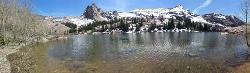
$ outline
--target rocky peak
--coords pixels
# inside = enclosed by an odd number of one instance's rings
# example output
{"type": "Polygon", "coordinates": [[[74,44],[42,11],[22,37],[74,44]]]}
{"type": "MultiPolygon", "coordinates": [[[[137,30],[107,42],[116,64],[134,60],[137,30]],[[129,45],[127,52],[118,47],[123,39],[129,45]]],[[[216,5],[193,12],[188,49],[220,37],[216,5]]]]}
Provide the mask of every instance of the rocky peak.
{"type": "Polygon", "coordinates": [[[84,12],[83,15],[85,18],[92,19],[100,21],[104,19],[103,18],[101,15],[101,9],[97,7],[95,3],[91,4],[93,5],[87,6],[87,7],[84,12]]]}
{"type": "Polygon", "coordinates": [[[95,8],[97,8],[97,6],[94,2],[91,6],[95,8]]]}
{"type": "Polygon", "coordinates": [[[184,7],[181,5],[177,5],[175,8],[183,9],[184,7]]]}

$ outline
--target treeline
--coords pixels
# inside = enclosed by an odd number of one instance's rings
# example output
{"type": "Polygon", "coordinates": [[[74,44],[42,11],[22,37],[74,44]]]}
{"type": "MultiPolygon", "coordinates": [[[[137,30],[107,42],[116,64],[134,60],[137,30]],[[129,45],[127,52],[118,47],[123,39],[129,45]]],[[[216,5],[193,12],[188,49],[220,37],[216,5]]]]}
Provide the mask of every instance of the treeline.
{"type": "Polygon", "coordinates": [[[108,21],[96,21],[87,25],[88,26],[81,26],[79,31],[81,32],[81,31],[85,32],[89,31],[96,32],[103,32],[107,31],[109,32],[113,30],[120,30],[124,32],[133,31],[137,32],[140,31],[146,31],[151,32],[156,30],[154,29],[161,30],[171,30],[169,31],[176,29],[184,29],[198,31],[210,32],[211,31],[219,31],[223,28],[221,26],[202,23],[190,21],[192,20],[188,18],[177,17],[175,20],[174,18],[166,19],[159,17],[157,18],[153,16],[151,16],[147,18],[122,18],[118,19],[116,18],[112,20],[108,21]],[[147,29],[141,28],[144,26],[148,26],[147,29]],[[163,22],[166,20],[168,20],[167,22],[163,22]],[[156,24],[159,23],[161,24],[156,24]],[[158,23],[157,21],[158,19],[158,23]]]}
{"type": "MultiPolygon", "coordinates": [[[[143,23],[141,22],[145,22],[141,19],[137,18],[131,18],[133,19],[129,18],[119,18],[121,19],[115,18],[115,19],[108,21],[96,21],[87,25],[88,26],[80,26],[79,31],[82,32],[82,31],[85,32],[89,31],[98,32],[104,32],[108,30],[109,31],[116,30],[120,30],[124,32],[127,32],[132,29],[130,29],[128,28],[132,25],[130,24],[137,24],[136,28],[137,27],[139,28],[143,26],[143,23]]],[[[138,30],[139,32],[139,29],[138,30]]]]}
{"type": "Polygon", "coordinates": [[[220,31],[223,27],[217,25],[213,25],[204,23],[191,21],[191,19],[187,18],[178,18],[178,17],[175,19],[171,18],[170,20],[169,18],[169,22],[164,24],[164,28],[167,28],[165,29],[164,30],[168,29],[166,30],[173,30],[175,28],[181,29],[185,29],[197,31],[208,32],[215,32],[220,31]]]}
{"type": "Polygon", "coordinates": [[[30,1],[28,0],[0,0],[0,46],[3,45],[17,45],[19,44],[31,42],[39,40],[44,37],[45,37],[48,31],[47,27],[44,23],[43,25],[44,22],[41,17],[32,13],[29,7],[30,7],[30,1]]]}
{"type": "Polygon", "coordinates": [[[122,21],[125,19],[117,19],[116,17],[116,19],[108,21],[96,21],[92,23],[88,24],[86,25],[88,26],[80,26],[79,31],[83,31],[86,32],[92,30],[90,31],[97,32],[103,32],[108,29],[113,30],[117,28],[119,26],[124,23],[125,26],[125,21],[122,21]]]}

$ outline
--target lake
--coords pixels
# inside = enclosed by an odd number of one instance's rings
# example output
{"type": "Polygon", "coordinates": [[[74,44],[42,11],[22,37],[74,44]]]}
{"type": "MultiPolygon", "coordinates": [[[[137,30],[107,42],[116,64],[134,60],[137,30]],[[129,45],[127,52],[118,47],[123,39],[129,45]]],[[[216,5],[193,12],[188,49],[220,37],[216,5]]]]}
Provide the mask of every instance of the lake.
{"type": "Polygon", "coordinates": [[[18,52],[7,56],[11,63],[13,73],[19,72],[24,73],[28,72],[35,73],[225,73],[230,72],[236,68],[234,67],[240,65],[249,60],[248,59],[249,57],[249,50],[245,42],[245,38],[243,36],[231,34],[222,34],[218,32],[199,32],[195,33],[185,32],[151,33],[145,33],[117,34],[74,35],[67,36],[69,39],[61,40],[56,40],[44,43],[40,43],[38,44],[25,47],[18,52]]]}

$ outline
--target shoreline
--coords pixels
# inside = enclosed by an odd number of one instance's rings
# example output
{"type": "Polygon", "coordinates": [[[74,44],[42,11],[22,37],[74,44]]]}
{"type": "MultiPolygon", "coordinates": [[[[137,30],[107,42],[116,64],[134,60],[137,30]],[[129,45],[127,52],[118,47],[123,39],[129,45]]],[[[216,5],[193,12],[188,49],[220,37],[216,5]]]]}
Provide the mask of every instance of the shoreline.
{"type": "MultiPolygon", "coordinates": [[[[25,46],[32,45],[32,44],[36,43],[40,42],[44,43],[42,42],[47,42],[53,40],[53,39],[57,39],[60,37],[51,36],[53,35],[48,35],[48,36],[39,40],[34,42],[34,43],[33,42],[23,43],[19,45],[16,45],[12,46],[14,45],[1,46],[0,49],[0,71],[1,71],[0,73],[11,73],[11,66],[9,60],[7,58],[8,55],[18,52],[19,50],[20,49],[25,46]]],[[[59,36],[62,37],[64,36],[59,36]]]]}
{"type": "MultiPolygon", "coordinates": [[[[235,71],[234,71],[235,73],[249,73],[250,72],[250,61],[245,62],[244,64],[241,65],[236,67],[235,71]]],[[[244,34],[244,36],[247,36],[247,40],[246,41],[250,42],[250,38],[249,37],[250,37],[250,26],[249,25],[247,26],[248,29],[247,29],[247,34],[244,34]]],[[[246,31],[243,32],[246,33],[246,31]]],[[[250,56],[250,54],[249,55],[250,56]]],[[[250,45],[250,44],[249,45],[250,45]]],[[[249,46],[250,47],[250,46],[249,46]]],[[[249,58],[250,58],[250,57],[249,58]]]]}
{"type": "Polygon", "coordinates": [[[14,45],[1,46],[0,49],[0,69],[1,73],[11,73],[11,68],[9,60],[7,58],[8,55],[18,52],[20,48],[22,48],[24,46],[31,45],[32,43],[25,44],[23,43],[19,45],[16,45],[12,46],[14,45]]]}
{"type": "Polygon", "coordinates": [[[7,56],[13,53],[18,52],[17,48],[21,48],[19,47],[15,47],[13,48],[9,49],[11,48],[6,49],[8,48],[1,48],[0,51],[0,69],[1,73],[11,73],[11,68],[9,60],[8,61],[7,56]]]}

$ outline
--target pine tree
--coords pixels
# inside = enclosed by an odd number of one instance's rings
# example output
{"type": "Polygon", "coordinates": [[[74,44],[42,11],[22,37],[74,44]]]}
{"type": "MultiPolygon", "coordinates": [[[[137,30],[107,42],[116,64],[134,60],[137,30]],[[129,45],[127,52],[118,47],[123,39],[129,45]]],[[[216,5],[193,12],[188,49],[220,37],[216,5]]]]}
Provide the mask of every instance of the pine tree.
{"type": "Polygon", "coordinates": [[[168,23],[164,23],[163,28],[163,30],[167,30],[168,26],[168,23]]]}
{"type": "Polygon", "coordinates": [[[198,23],[198,25],[197,29],[200,31],[204,31],[204,28],[202,24],[200,23],[198,23]]]}
{"type": "Polygon", "coordinates": [[[183,28],[180,22],[179,21],[176,27],[179,29],[183,29],[183,28]]]}
{"type": "Polygon", "coordinates": [[[122,20],[120,21],[120,25],[119,29],[120,29],[124,32],[128,32],[129,28],[129,26],[126,21],[122,20]],[[125,24],[125,22],[126,22],[126,23],[125,24]]]}
{"type": "Polygon", "coordinates": [[[191,30],[195,30],[196,29],[196,25],[195,22],[191,22],[189,26],[188,26],[191,30]]]}
{"type": "Polygon", "coordinates": [[[191,20],[192,19],[186,18],[185,17],[184,24],[185,22],[184,26],[185,28],[190,29],[191,29],[193,24],[191,20]]]}
{"type": "Polygon", "coordinates": [[[138,19],[137,18],[133,18],[133,24],[137,24],[138,23],[138,19]]]}
{"type": "Polygon", "coordinates": [[[136,31],[140,31],[140,29],[143,25],[143,23],[142,19],[138,22],[140,23],[136,25],[136,31]]]}
{"type": "Polygon", "coordinates": [[[148,32],[149,30],[149,32],[153,30],[157,27],[155,23],[152,23],[150,26],[148,32]]]}
{"type": "Polygon", "coordinates": [[[159,19],[162,23],[164,21],[164,17],[161,15],[160,17],[159,15],[159,19]]]}
{"type": "Polygon", "coordinates": [[[152,19],[156,18],[155,17],[152,13],[151,18],[152,19]]]}
{"type": "Polygon", "coordinates": [[[171,30],[175,28],[174,19],[172,17],[168,23],[168,30],[171,30]]]}
{"type": "Polygon", "coordinates": [[[204,24],[204,30],[202,31],[210,31],[210,26],[209,28],[208,24],[204,24]]]}
{"type": "Polygon", "coordinates": [[[105,25],[103,24],[101,28],[101,31],[99,32],[104,32],[105,30],[105,25]]]}

